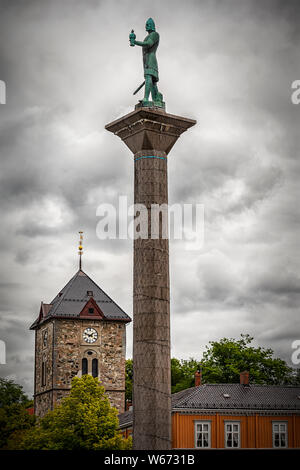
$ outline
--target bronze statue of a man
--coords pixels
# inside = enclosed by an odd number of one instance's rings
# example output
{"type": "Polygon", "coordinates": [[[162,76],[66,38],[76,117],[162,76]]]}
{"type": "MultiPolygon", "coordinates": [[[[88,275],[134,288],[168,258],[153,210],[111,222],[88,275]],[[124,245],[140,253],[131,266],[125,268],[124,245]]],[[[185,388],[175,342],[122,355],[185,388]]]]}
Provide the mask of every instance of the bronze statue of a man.
{"type": "Polygon", "coordinates": [[[156,52],[159,44],[159,35],[155,28],[155,24],[152,18],[149,18],[146,23],[146,30],[148,34],[143,42],[139,41],[136,41],[136,36],[133,30],[129,36],[131,46],[137,45],[142,47],[143,55],[143,61],[145,82],[138,88],[134,94],[145,84],[145,92],[144,97],[141,101],[142,106],[146,106],[152,104],[149,100],[150,92],[152,97],[153,103],[155,106],[164,107],[162,94],[158,90],[157,83],[159,79],[158,70],[158,65],[156,56],[156,52]]]}

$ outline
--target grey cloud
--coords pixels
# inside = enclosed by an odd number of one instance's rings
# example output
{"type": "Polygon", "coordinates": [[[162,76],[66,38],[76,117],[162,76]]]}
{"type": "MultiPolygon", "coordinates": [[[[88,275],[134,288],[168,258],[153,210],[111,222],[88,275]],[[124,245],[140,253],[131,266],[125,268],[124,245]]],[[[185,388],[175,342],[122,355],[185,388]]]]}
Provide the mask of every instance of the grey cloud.
{"type": "MultiPolygon", "coordinates": [[[[205,245],[199,252],[186,253],[181,242],[171,242],[172,349],[180,358],[196,354],[212,339],[248,332],[283,356],[289,359],[291,338],[295,338],[299,314],[299,260],[296,256],[299,236],[299,106],[291,105],[291,82],[299,77],[299,2],[226,0],[222,2],[172,0],[148,3],[142,0],[133,6],[130,1],[42,2],[37,0],[12,2],[1,0],[0,5],[0,79],[7,81],[8,101],[0,110],[1,205],[0,212],[3,234],[0,251],[2,261],[1,322],[8,331],[10,365],[0,370],[1,375],[15,374],[30,390],[33,374],[33,334],[26,329],[37,314],[41,300],[49,301],[77,270],[77,233],[80,228],[85,231],[84,268],[130,315],[132,311],[132,240],[99,240],[96,236],[96,207],[103,202],[116,205],[120,194],[128,195],[131,204],[133,187],[133,161],[129,151],[122,142],[104,130],[105,124],[132,109],[136,99],[131,93],[142,80],[141,51],[128,47],[128,33],[134,27],[139,39],[144,37],[144,22],[149,15],[155,18],[161,37],[159,49],[160,84],[169,112],[197,119],[198,124],[179,139],[169,158],[169,203],[203,203],[205,207],[205,245]],[[18,317],[18,323],[8,322],[7,311],[11,320],[18,317]]],[[[128,329],[128,356],[131,355],[132,329],[128,329]]]]}

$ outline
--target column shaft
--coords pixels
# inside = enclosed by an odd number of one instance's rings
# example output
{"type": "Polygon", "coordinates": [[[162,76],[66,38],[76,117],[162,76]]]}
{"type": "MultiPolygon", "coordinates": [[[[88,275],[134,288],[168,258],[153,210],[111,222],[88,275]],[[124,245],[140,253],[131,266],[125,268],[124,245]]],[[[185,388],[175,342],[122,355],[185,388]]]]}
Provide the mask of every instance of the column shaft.
{"type": "Polygon", "coordinates": [[[171,390],[170,367],[170,327],[169,262],[169,246],[168,239],[162,239],[163,233],[160,228],[158,239],[151,239],[151,204],[168,204],[167,158],[166,152],[150,151],[139,151],[134,155],[135,175],[134,198],[135,204],[144,204],[148,210],[148,239],[134,239],[134,248],[133,331],[133,409],[134,449],[171,449],[171,390]]]}

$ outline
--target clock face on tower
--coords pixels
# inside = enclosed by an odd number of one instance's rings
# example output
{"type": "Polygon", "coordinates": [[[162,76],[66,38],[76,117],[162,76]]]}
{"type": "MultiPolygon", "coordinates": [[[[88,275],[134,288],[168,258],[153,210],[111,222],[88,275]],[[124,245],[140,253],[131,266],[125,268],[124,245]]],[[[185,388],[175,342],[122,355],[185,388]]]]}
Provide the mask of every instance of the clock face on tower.
{"type": "Polygon", "coordinates": [[[86,328],[83,332],[83,338],[85,342],[89,343],[93,343],[97,340],[98,336],[98,335],[97,331],[93,328],[86,328]]]}

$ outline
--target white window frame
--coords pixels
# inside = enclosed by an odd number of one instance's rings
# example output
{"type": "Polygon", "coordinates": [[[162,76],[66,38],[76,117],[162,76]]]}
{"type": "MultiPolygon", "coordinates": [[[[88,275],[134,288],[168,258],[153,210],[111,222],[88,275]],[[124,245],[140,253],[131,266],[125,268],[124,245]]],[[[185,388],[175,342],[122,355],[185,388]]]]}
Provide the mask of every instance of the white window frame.
{"type": "Polygon", "coordinates": [[[209,420],[195,420],[194,423],[194,447],[200,449],[207,449],[211,448],[211,421],[209,420]],[[205,432],[209,433],[208,434],[208,446],[206,447],[198,447],[197,444],[197,440],[198,425],[208,425],[208,429],[207,431],[203,431],[202,429],[202,433],[205,432]]]}
{"type": "Polygon", "coordinates": [[[272,421],[272,442],[273,448],[287,448],[288,446],[288,422],[285,420],[275,420],[277,421],[272,421]],[[285,445],[283,446],[279,445],[278,447],[275,447],[275,434],[278,432],[279,434],[279,443],[281,444],[280,434],[285,434],[285,445]],[[280,430],[280,425],[281,426],[285,426],[285,430],[283,431],[280,430]],[[279,427],[278,431],[277,432],[274,429],[277,424],[279,427]]]}
{"type": "Polygon", "coordinates": [[[224,440],[225,448],[232,449],[236,449],[241,448],[241,425],[240,421],[228,420],[229,421],[224,421],[224,440]],[[236,431],[233,430],[233,426],[236,425],[238,426],[238,432],[237,430],[238,436],[238,446],[236,447],[231,447],[227,445],[227,436],[230,432],[233,435],[236,431]],[[232,427],[231,431],[227,431],[227,425],[232,425],[232,427]]]}

